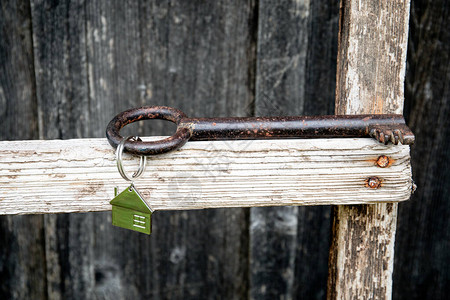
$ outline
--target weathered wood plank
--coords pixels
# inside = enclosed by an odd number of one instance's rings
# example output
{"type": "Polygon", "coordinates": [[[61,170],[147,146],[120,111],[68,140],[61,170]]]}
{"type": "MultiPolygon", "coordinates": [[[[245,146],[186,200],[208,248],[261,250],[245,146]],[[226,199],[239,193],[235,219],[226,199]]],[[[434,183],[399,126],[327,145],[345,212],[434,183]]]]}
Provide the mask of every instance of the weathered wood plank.
{"type": "MultiPolygon", "coordinates": [[[[341,4],[336,101],[336,114],[387,113],[403,113],[403,84],[406,66],[406,52],[409,12],[409,0],[401,1],[363,2],[352,0],[342,0],[341,4]]],[[[328,288],[328,299],[355,299],[359,298],[392,299],[392,276],[394,256],[394,248],[397,214],[397,204],[377,204],[372,206],[338,206],[334,208],[333,219],[333,237],[330,252],[330,270],[328,288]]]]}
{"type": "MultiPolygon", "coordinates": [[[[42,216],[2,216],[1,238],[0,265],[1,288],[0,299],[27,298],[47,298],[57,299],[58,294],[51,293],[46,296],[42,273],[44,269],[42,252],[44,234],[46,238],[45,246],[61,252],[61,256],[55,256],[49,249],[44,258],[49,261],[47,266],[56,268],[53,276],[59,281],[51,280],[52,290],[60,289],[61,295],[67,298],[73,297],[68,289],[60,283],[79,275],[66,267],[70,264],[62,259],[70,252],[66,250],[70,242],[54,240],[48,228],[53,228],[62,236],[71,233],[70,245],[77,251],[85,251],[89,242],[96,251],[96,261],[87,263],[88,269],[93,268],[95,275],[96,297],[123,299],[126,285],[133,291],[126,295],[145,295],[162,298],[182,294],[189,282],[182,277],[187,271],[207,266],[193,263],[192,239],[193,235],[198,241],[193,252],[201,253],[195,258],[198,262],[204,253],[208,253],[208,257],[212,257],[210,266],[219,266],[223,264],[234,264],[238,256],[229,256],[225,259],[216,259],[224,256],[221,249],[229,249],[233,251],[237,243],[229,242],[226,247],[215,247],[211,250],[200,248],[205,240],[219,240],[234,234],[226,227],[237,221],[233,218],[225,224],[220,222],[215,229],[201,235],[187,234],[185,228],[180,232],[180,227],[189,227],[191,232],[200,231],[196,228],[212,228],[211,224],[199,219],[206,214],[211,220],[218,214],[225,217],[230,209],[226,209],[226,213],[219,210],[179,213],[179,218],[174,218],[178,213],[163,213],[159,218],[157,226],[169,235],[176,232],[176,236],[170,238],[163,244],[165,237],[157,238],[157,232],[148,240],[106,225],[109,213],[72,214],[68,217],[59,214],[58,218],[80,218],[83,223],[90,224],[89,218],[94,218],[94,230],[97,236],[94,243],[85,241],[83,247],[79,247],[80,237],[87,238],[86,233],[78,233],[72,230],[81,223],[48,222],[50,215],[44,215],[47,222],[47,231],[42,235],[42,216]],[[131,250],[124,246],[120,249],[110,250],[113,243],[139,245],[131,250]],[[137,266],[140,270],[139,277],[122,270],[130,270],[137,266]],[[155,273],[148,265],[164,265],[155,273]],[[27,254],[40,261],[33,264],[31,258],[27,259],[27,254]],[[169,291],[164,282],[174,283],[169,291]],[[151,282],[159,282],[160,287],[155,288],[151,282]],[[152,254],[143,256],[139,253],[152,254]],[[174,280],[174,273],[179,275],[174,280]],[[69,226],[73,229],[62,229],[69,226]],[[177,247],[169,248],[176,243],[177,247]],[[106,239],[111,243],[103,243],[106,239]],[[185,259],[192,263],[184,263],[185,259]],[[106,231],[100,228],[112,229],[106,231]],[[178,284],[183,281],[184,285],[178,284]]],[[[448,294],[448,252],[450,237],[447,219],[449,215],[448,196],[447,186],[448,178],[448,134],[443,128],[450,128],[447,124],[448,106],[448,53],[448,3],[444,1],[414,1],[413,6],[416,16],[412,20],[411,43],[407,53],[415,52],[409,57],[407,88],[411,102],[410,116],[411,126],[417,136],[417,142],[413,149],[414,177],[419,187],[414,196],[414,201],[407,201],[399,206],[399,234],[396,240],[396,264],[394,270],[394,299],[439,299],[448,294]],[[411,226],[419,227],[414,231],[410,230],[411,226]]],[[[85,136],[103,137],[104,125],[114,114],[126,108],[143,104],[160,104],[160,99],[166,99],[167,69],[167,53],[164,38],[170,36],[165,32],[164,4],[160,6],[161,10],[152,10],[153,5],[144,4],[139,6],[140,25],[138,30],[140,38],[135,37],[134,15],[126,17],[127,26],[117,17],[111,24],[116,24],[114,28],[108,27],[105,31],[113,33],[118,41],[126,41],[121,46],[128,44],[131,49],[141,49],[144,54],[137,66],[138,77],[134,77],[135,65],[130,63],[134,58],[124,59],[124,55],[135,52],[126,48],[119,56],[115,47],[108,47],[109,51],[102,52],[108,44],[109,39],[105,39],[106,43],[97,45],[98,58],[91,66],[97,77],[91,86],[90,109],[91,118],[81,127],[77,129],[84,134],[87,126],[89,132],[85,136]],[[116,96],[111,84],[102,97],[99,84],[102,74],[107,74],[107,60],[114,56],[121,69],[103,77],[113,76],[127,78],[121,85],[121,96],[116,96]],[[160,67],[150,70],[144,63],[148,57],[154,62],[158,60],[160,67]],[[155,45],[154,34],[158,34],[163,43],[148,48],[144,45],[155,45]],[[153,11],[161,21],[145,21],[146,16],[154,16],[153,11]],[[100,63],[104,64],[104,71],[97,70],[100,63]],[[140,43],[142,47],[136,47],[129,43],[140,43]],[[152,80],[140,80],[144,76],[152,80]],[[126,83],[130,78],[134,78],[130,84],[126,83]],[[130,70],[123,67],[129,64],[130,70]],[[140,39],[147,41],[141,44],[140,39]]],[[[0,97],[0,130],[2,139],[38,139],[36,110],[37,108],[34,87],[31,33],[28,28],[31,18],[26,16],[29,4],[17,1],[20,13],[24,12],[24,16],[16,18],[14,1],[2,1],[2,15],[0,22],[5,29],[1,31],[0,54],[0,83],[4,97],[0,97]],[[17,47],[11,45],[10,41],[22,45],[17,47]],[[25,48],[27,54],[25,59],[23,53],[25,48]]],[[[323,217],[312,214],[312,210],[326,210],[327,206],[319,207],[298,207],[297,252],[305,257],[305,263],[298,263],[298,254],[293,263],[299,268],[295,273],[294,285],[306,282],[307,286],[298,286],[294,294],[301,298],[309,299],[322,297],[319,291],[312,295],[304,296],[303,292],[313,286],[311,272],[321,268],[317,264],[324,261],[314,256],[317,252],[309,245],[323,249],[327,235],[322,228],[327,227],[321,224],[320,237],[310,230],[312,222],[320,222],[323,217]],[[307,279],[299,280],[299,275],[307,279]]],[[[329,37],[330,31],[326,30],[317,34],[318,40],[308,39],[308,49],[307,68],[324,68],[313,77],[308,69],[304,114],[330,114],[333,104],[325,102],[326,95],[334,94],[334,87],[330,88],[326,72],[332,72],[332,66],[316,64],[317,60],[329,61],[330,65],[336,57],[326,52],[327,43],[333,43],[329,37]],[[316,46],[325,46],[324,52],[316,46]],[[310,109],[319,106],[320,110],[310,109]]],[[[193,116],[230,115],[238,114],[230,107],[234,107],[244,116],[246,102],[237,100],[220,100],[215,103],[199,99],[185,101],[183,109],[203,107],[197,111],[188,113],[193,116]],[[198,100],[203,104],[194,104],[198,100]]],[[[324,5],[319,9],[310,9],[310,16],[315,13],[326,14],[326,10],[337,2],[311,1],[310,7],[324,5]]],[[[226,290],[231,286],[225,283],[220,285],[211,278],[208,285],[208,293],[221,289],[226,290]]],[[[196,72],[186,71],[181,77],[179,72],[175,75],[177,82],[169,87],[173,90],[183,80],[182,76],[189,76],[196,72]]],[[[313,30],[316,25],[326,29],[330,24],[325,21],[309,25],[309,35],[314,35],[313,30]]],[[[95,16],[97,12],[86,10],[101,23],[101,15],[109,22],[111,16],[106,13],[95,16]]],[[[123,6],[116,6],[119,11],[131,10],[134,4],[123,1],[123,6]]],[[[227,93],[206,91],[212,93],[210,99],[225,97],[227,93]]],[[[94,32],[98,27],[93,27],[85,32],[87,38],[93,38],[94,32]]],[[[213,58],[220,61],[213,47],[207,48],[213,58]]],[[[65,133],[64,138],[77,137],[66,129],[60,130],[65,133]]],[[[67,20],[55,24],[60,30],[64,30],[67,20]]],[[[164,125],[152,121],[151,126],[161,130],[164,125]]],[[[173,52],[183,52],[183,43],[178,48],[170,47],[173,52]]],[[[105,3],[99,12],[104,12],[106,7],[112,7],[113,3],[105,3]]],[[[130,133],[142,132],[141,127],[131,129],[130,133]]],[[[168,105],[179,107],[182,105],[175,100],[168,105]]],[[[201,64],[190,57],[188,58],[201,68],[201,64]]],[[[83,17],[78,17],[76,21],[83,25],[83,17]]],[[[144,127],[144,132],[161,134],[161,131],[150,132],[144,127]]],[[[49,31],[48,38],[59,33],[49,31]]],[[[72,261],[72,269],[76,267],[76,261],[72,261]]],[[[242,32],[246,30],[246,25],[241,25],[242,32]]],[[[195,92],[186,98],[195,98],[195,92]]],[[[218,277],[223,270],[218,267],[218,277]]],[[[51,73],[45,73],[52,81],[51,73]]],[[[195,14],[195,9],[191,9],[191,14],[195,14]]],[[[212,66],[212,58],[207,65],[212,66]]],[[[246,83],[251,87],[252,81],[246,83]]],[[[277,111],[286,112],[283,108],[277,111]]],[[[192,282],[199,280],[197,276],[192,282]]],[[[216,81],[215,86],[222,82],[216,81]]],[[[190,31],[186,36],[192,36],[190,31]]],[[[196,48],[193,42],[191,48],[196,48]]],[[[183,85],[184,90],[189,85],[183,85]]],[[[244,242],[241,248],[246,248],[244,242]]],[[[195,288],[193,283],[191,289],[195,288]]]]}
{"type": "MultiPolygon", "coordinates": [[[[38,106],[39,134],[39,139],[78,138],[90,135],[89,125],[90,115],[88,94],[86,36],[85,7],[85,1],[72,2],[68,1],[53,2],[39,0],[31,2],[31,14],[33,38],[34,61],[36,78],[36,94],[38,106]]],[[[93,267],[93,246],[94,242],[93,221],[93,216],[63,214],[57,215],[48,214],[44,216],[45,226],[45,251],[47,297],[53,299],[88,299],[94,290],[95,282],[93,267]]]]}
{"type": "MultiPolygon", "coordinates": [[[[336,204],[389,202],[409,200],[411,185],[411,175],[408,146],[385,146],[371,139],[325,139],[303,140],[276,140],[192,142],[179,151],[150,158],[145,176],[135,184],[149,201],[151,207],[156,210],[198,209],[204,208],[336,204]],[[383,185],[377,189],[369,189],[365,180],[370,177],[379,177],[383,185]],[[375,163],[380,155],[387,155],[392,162],[389,168],[380,168],[375,163]]],[[[80,212],[110,210],[108,200],[112,199],[114,184],[124,187],[128,184],[120,177],[116,167],[114,152],[104,139],[81,139],[73,140],[0,142],[0,162],[3,166],[0,172],[0,184],[4,190],[0,202],[0,212],[5,214],[80,212]]],[[[137,167],[138,160],[130,155],[128,168],[137,167]]]]}
{"type": "MultiPolygon", "coordinates": [[[[299,115],[303,113],[305,83],[305,69],[308,41],[307,24],[309,13],[309,1],[258,1],[257,59],[254,114],[258,116],[267,115],[299,115]]],[[[251,209],[250,220],[250,255],[251,259],[250,278],[251,285],[249,294],[251,299],[271,299],[275,297],[288,299],[294,297],[294,285],[295,281],[294,270],[295,253],[297,245],[297,231],[298,207],[258,208],[251,209]]]]}
{"type": "Polygon", "coordinates": [[[308,28],[308,47],[306,61],[306,78],[304,112],[305,115],[330,115],[335,113],[335,107],[336,67],[338,29],[339,19],[339,1],[315,0],[310,2],[310,12],[308,28]]]}
{"type": "MultiPolygon", "coordinates": [[[[94,137],[103,137],[106,124],[115,114],[128,108],[144,105],[167,105],[179,108],[191,116],[215,116],[246,115],[246,110],[253,99],[253,88],[254,52],[252,48],[254,27],[255,1],[244,2],[238,1],[168,1],[150,2],[122,1],[112,3],[108,1],[87,2],[87,32],[91,112],[90,126],[94,137]]],[[[222,210],[167,212],[156,214],[154,233],[150,239],[105,224],[110,223],[110,213],[95,213],[95,271],[97,280],[95,293],[97,297],[114,298],[137,298],[150,297],[166,299],[212,299],[217,298],[238,299],[246,296],[248,287],[248,212],[244,209],[228,209],[222,210]]],[[[157,122],[141,122],[124,130],[128,133],[143,135],[158,135],[171,134],[172,124],[157,122]]]]}
{"type": "MultiPolygon", "coordinates": [[[[29,139],[38,139],[37,125],[34,69],[33,59],[30,5],[28,1],[0,1],[0,140],[29,139]]],[[[42,216],[0,216],[0,299],[46,299],[46,291],[45,272],[45,253],[42,216]]]]}
{"type": "MultiPolygon", "coordinates": [[[[162,2],[152,10],[147,9],[151,4],[144,5],[142,1],[89,1],[85,3],[86,45],[89,91],[89,129],[91,137],[104,137],[105,124],[117,113],[129,108],[151,103],[151,81],[141,75],[139,71],[149,69],[151,73],[159,73],[151,68],[150,60],[143,60],[143,53],[147,47],[162,50],[159,43],[145,43],[144,39],[148,36],[153,37],[157,31],[167,32],[167,17],[160,13],[168,8],[167,2],[162,2]],[[146,31],[147,26],[151,26],[154,30],[146,31]]],[[[160,272],[155,272],[155,266],[159,265],[158,254],[162,246],[153,234],[151,242],[133,233],[111,226],[111,213],[85,214],[85,218],[93,218],[93,233],[95,242],[83,241],[93,249],[93,259],[85,265],[93,270],[95,283],[93,292],[87,299],[109,299],[144,298],[154,294],[157,299],[158,291],[154,285],[160,272]]],[[[124,134],[142,134],[145,128],[140,124],[124,130],[124,134]]],[[[167,228],[163,222],[161,228],[167,228]]]]}
{"type": "Polygon", "coordinates": [[[336,114],[387,113],[394,113],[401,114],[403,110],[404,92],[403,86],[405,77],[409,13],[410,0],[404,0],[361,3],[355,0],[341,1],[341,11],[336,91],[336,114]]]}
{"type": "MultiPolygon", "coordinates": [[[[338,3],[321,0],[317,1],[259,1],[258,60],[255,111],[256,115],[319,115],[334,113],[335,78],[337,45],[338,3]]],[[[295,207],[252,209],[252,223],[259,226],[251,226],[252,256],[252,285],[250,294],[253,299],[291,298],[312,299],[321,299],[326,293],[327,266],[330,214],[329,208],[324,206],[315,207],[295,207]],[[312,259],[317,262],[314,266],[309,263],[312,259]]]]}
{"type": "MultiPolygon", "coordinates": [[[[310,2],[310,9],[308,31],[308,48],[306,60],[306,77],[304,115],[325,115],[334,114],[334,104],[336,80],[336,66],[339,13],[339,1],[315,0],[310,2]]],[[[331,231],[331,206],[314,206],[312,207],[298,207],[297,244],[294,271],[294,298],[301,299],[325,299],[327,290],[328,260],[331,231]]]]}
{"type": "MultiPolygon", "coordinates": [[[[113,114],[130,107],[155,103],[175,106],[195,115],[244,115],[253,97],[253,87],[254,53],[253,49],[254,3],[217,3],[171,2],[149,3],[96,1],[71,4],[65,1],[50,4],[43,1],[34,1],[34,14],[36,53],[38,67],[44,75],[37,79],[39,93],[42,97],[41,138],[57,135],[62,138],[85,136],[103,136],[104,127],[113,114]],[[84,95],[82,108],[70,101],[75,90],[84,95]],[[85,46],[87,66],[83,70],[84,56],[77,56],[78,50],[85,46]],[[87,73],[88,88],[76,75],[87,73]],[[67,74],[67,67],[74,67],[73,74],[67,74]],[[60,60],[63,55],[68,61],[60,60]]],[[[185,298],[189,296],[240,298],[247,293],[247,211],[240,209],[222,211],[171,213],[157,224],[164,229],[178,224],[177,231],[166,229],[164,234],[152,236],[153,243],[119,229],[103,225],[108,222],[109,214],[56,216],[45,215],[48,222],[46,232],[47,244],[49,295],[53,298],[91,298],[98,297],[113,298],[153,296],[185,298]],[[174,240],[184,240],[180,251],[174,248],[174,240]],[[165,265],[164,271],[152,272],[153,265],[165,265]],[[206,227],[216,234],[197,236],[206,227]],[[84,262],[77,253],[79,249],[86,252],[84,262]],[[186,226],[187,215],[197,221],[186,226]],[[80,233],[86,227],[97,229],[85,234],[80,233]],[[130,252],[129,244],[135,244],[138,252],[130,252]],[[183,239],[182,236],[196,236],[197,239],[183,239]],[[155,253],[150,259],[141,253],[155,253]],[[175,253],[174,258],[166,257],[165,253],[175,253]],[[66,245],[80,245],[73,249],[66,245]],[[143,272],[132,272],[138,268],[143,272]]],[[[164,128],[161,122],[152,123],[152,132],[143,126],[126,129],[134,133],[155,133],[164,128]]]]}
{"type": "Polygon", "coordinates": [[[411,200],[399,206],[395,254],[393,299],[446,299],[450,293],[450,221],[450,117],[450,2],[445,0],[437,1],[422,1],[411,1],[410,31],[407,62],[408,66],[405,82],[405,116],[416,135],[416,143],[411,147],[414,179],[418,187],[411,200]],[[415,230],[411,230],[413,225],[415,230]]]}
{"type": "Polygon", "coordinates": [[[25,139],[37,139],[37,119],[35,115],[37,109],[35,92],[34,75],[30,17],[30,9],[29,4],[24,1],[16,2],[2,2],[0,24],[1,28],[0,59],[0,135],[4,140],[25,139]]]}

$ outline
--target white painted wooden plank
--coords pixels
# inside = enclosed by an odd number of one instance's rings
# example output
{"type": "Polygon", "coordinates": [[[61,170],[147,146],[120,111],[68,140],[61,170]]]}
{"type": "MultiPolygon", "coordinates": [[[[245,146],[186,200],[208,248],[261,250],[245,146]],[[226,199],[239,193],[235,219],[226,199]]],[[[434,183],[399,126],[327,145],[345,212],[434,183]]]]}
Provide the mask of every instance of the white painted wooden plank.
{"type": "MultiPolygon", "coordinates": [[[[189,142],[181,150],[148,158],[146,172],[135,184],[154,210],[196,209],[226,207],[243,207],[297,205],[348,204],[394,202],[409,200],[411,187],[411,173],[409,146],[385,146],[371,139],[284,139],[280,140],[256,140],[189,142]],[[384,182],[378,190],[365,187],[365,179],[377,175],[384,182]],[[389,156],[393,162],[389,168],[379,168],[374,161],[381,155],[389,156]]],[[[0,141],[0,214],[25,214],[99,211],[110,210],[109,200],[113,197],[114,185],[123,189],[129,184],[119,176],[116,166],[114,151],[105,139],[77,139],[73,140],[27,141],[0,141]]],[[[138,158],[125,155],[124,165],[128,172],[134,172],[138,164],[138,158]]]]}

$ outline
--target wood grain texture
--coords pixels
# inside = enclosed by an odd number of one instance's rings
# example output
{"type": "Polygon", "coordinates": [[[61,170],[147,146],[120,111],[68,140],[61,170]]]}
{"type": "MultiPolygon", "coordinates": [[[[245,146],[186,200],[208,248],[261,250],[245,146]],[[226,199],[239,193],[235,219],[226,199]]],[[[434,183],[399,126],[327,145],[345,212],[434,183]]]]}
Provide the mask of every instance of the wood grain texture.
{"type": "MultiPolygon", "coordinates": [[[[157,9],[150,11],[146,10],[142,3],[137,1],[122,1],[118,2],[98,1],[90,1],[85,4],[86,16],[84,21],[86,25],[86,45],[89,92],[89,128],[91,137],[104,137],[104,127],[115,114],[126,109],[143,105],[145,93],[145,79],[140,76],[139,68],[149,68],[149,64],[142,61],[142,26],[146,26],[146,15],[152,21],[152,14],[157,14],[157,9]]],[[[93,218],[93,234],[95,242],[83,241],[92,248],[93,261],[87,262],[86,266],[91,268],[94,276],[94,286],[93,293],[87,299],[111,299],[142,298],[149,294],[146,287],[154,282],[154,266],[158,260],[153,257],[155,252],[144,239],[139,239],[139,236],[110,226],[111,220],[110,213],[91,213],[84,216],[86,218],[93,218]],[[126,245],[133,245],[132,249],[126,245]]],[[[135,126],[123,134],[142,134],[142,123],[140,127],[135,126]]],[[[156,23],[154,27],[164,30],[169,26],[164,23],[156,23]]],[[[144,46],[161,49],[159,44],[144,46]]],[[[162,2],[160,6],[167,7],[167,2],[162,2]]],[[[146,34],[153,35],[152,31],[146,34]]]]}
{"type": "MultiPolygon", "coordinates": [[[[59,137],[104,136],[104,127],[113,115],[127,108],[148,104],[172,105],[196,116],[233,115],[246,115],[253,99],[254,69],[254,2],[242,3],[164,2],[156,3],[124,1],[113,3],[105,1],[70,3],[66,1],[55,3],[44,1],[32,1],[33,38],[36,70],[40,138],[59,137]]],[[[241,209],[201,212],[166,213],[158,224],[163,229],[150,240],[104,225],[110,223],[109,214],[45,215],[46,228],[45,235],[47,274],[47,296],[53,299],[73,299],[146,297],[175,298],[240,298],[247,293],[248,243],[247,233],[248,211],[241,209]],[[155,266],[165,266],[157,272],[153,272],[155,266]],[[204,228],[211,229],[205,235],[204,228]],[[137,245],[129,250],[130,244],[137,245]]],[[[152,128],[140,125],[126,129],[131,133],[167,133],[167,124],[152,122],[152,128]]],[[[11,262],[11,266],[21,265],[19,261],[11,262]]],[[[10,99],[6,102],[10,105],[17,99],[10,99]]]]}
{"type": "Polygon", "coordinates": [[[450,3],[446,1],[412,1],[411,8],[410,29],[405,87],[405,96],[406,100],[405,115],[416,136],[417,143],[411,147],[414,179],[418,187],[410,202],[405,205],[399,205],[396,243],[395,247],[394,282],[393,299],[446,299],[450,293],[450,218],[450,192],[448,183],[450,179],[450,84],[450,3]],[[416,226],[414,232],[410,230],[411,226],[416,226]]]}
{"type": "MultiPolygon", "coordinates": [[[[38,138],[37,125],[35,87],[33,59],[30,6],[28,1],[1,1],[0,6],[0,140],[33,139],[38,138]]],[[[0,299],[44,299],[46,295],[46,283],[44,279],[46,270],[43,225],[43,216],[0,216],[0,299]]]]}
{"type": "MultiPolygon", "coordinates": [[[[259,1],[258,13],[257,58],[254,115],[258,116],[267,115],[298,115],[303,112],[305,81],[305,70],[308,41],[307,28],[309,12],[309,1],[272,1],[259,1]]],[[[294,296],[294,265],[297,243],[297,231],[298,207],[281,207],[279,208],[257,208],[251,210],[250,219],[250,255],[251,263],[250,276],[251,288],[249,293],[251,299],[271,299],[275,297],[289,298],[294,296]]]]}
{"type": "MultiPolygon", "coordinates": [[[[339,1],[314,0],[310,2],[310,10],[308,30],[308,49],[306,61],[306,80],[304,109],[303,114],[308,115],[323,115],[334,114],[334,104],[336,81],[336,66],[339,13],[339,1]]],[[[303,299],[325,299],[327,290],[328,262],[328,257],[330,245],[331,227],[331,206],[315,206],[313,207],[298,207],[297,243],[294,271],[295,281],[294,286],[296,298],[303,299]]]]}
{"type": "MultiPolygon", "coordinates": [[[[179,108],[191,116],[213,116],[246,115],[246,110],[253,99],[253,85],[254,54],[252,50],[254,26],[254,2],[228,1],[211,2],[193,1],[177,1],[149,2],[122,1],[112,4],[107,1],[87,3],[88,66],[89,70],[92,136],[103,137],[105,124],[116,114],[128,108],[144,105],[167,105],[179,108]]],[[[109,213],[95,213],[95,271],[96,283],[95,292],[98,297],[123,299],[149,297],[166,299],[231,298],[244,298],[248,288],[248,212],[244,209],[168,212],[156,214],[154,233],[150,239],[105,224],[110,223],[109,213]],[[136,245],[130,250],[130,244],[136,245]]],[[[167,122],[141,122],[125,129],[124,133],[156,135],[172,134],[167,122]]]]}
{"type": "MultiPolygon", "coordinates": [[[[406,51],[409,15],[409,1],[362,2],[350,0],[341,3],[336,96],[336,114],[385,113],[403,113],[403,84],[406,66],[406,51]]],[[[328,294],[328,299],[357,299],[361,298],[392,299],[392,279],[397,212],[397,204],[378,204],[373,206],[339,206],[334,208],[333,219],[333,236],[330,252],[328,294]]]]}
{"type": "Polygon", "coordinates": [[[335,113],[336,73],[336,63],[338,40],[339,8],[339,1],[314,0],[310,2],[310,14],[308,20],[308,45],[306,61],[306,73],[305,100],[303,113],[306,115],[330,115],[335,113]]]}
{"type": "MultiPolygon", "coordinates": [[[[259,1],[257,52],[258,56],[256,84],[255,115],[317,115],[334,113],[334,99],[337,41],[338,9],[337,2],[317,1],[259,1]]],[[[256,208],[251,211],[251,283],[250,298],[255,299],[291,298],[308,299],[322,299],[326,293],[327,264],[330,221],[330,210],[328,206],[307,207],[256,208]]]]}
{"type": "Polygon", "coordinates": [[[409,13],[410,1],[404,0],[373,2],[353,1],[341,1],[341,11],[337,73],[336,100],[340,102],[336,107],[336,114],[349,114],[372,113],[376,114],[389,113],[403,114],[404,82],[406,67],[409,13]]]}
{"type": "MultiPolygon", "coordinates": [[[[32,1],[35,64],[38,71],[36,80],[39,103],[40,138],[58,137],[103,136],[106,123],[115,114],[127,108],[148,104],[172,105],[196,116],[231,115],[245,115],[253,99],[254,71],[254,2],[242,3],[163,2],[157,3],[125,1],[113,3],[105,1],[70,3],[66,1],[55,3],[44,1],[32,1]]],[[[247,291],[248,242],[247,235],[248,214],[245,209],[183,213],[169,213],[158,223],[164,230],[152,236],[152,241],[103,224],[110,222],[108,214],[46,215],[46,245],[48,294],[52,299],[65,298],[115,298],[156,296],[162,298],[216,297],[241,298],[247,291]],[[151,266],[164,266],[163,270],[154,273],[151,266]],[[209,228],[211,233],[198,235],[205,228],[209,228]],[[129,244],[137,245],[131,250],[127,248],[129,244]]],[[[167,124],[152,122],[152,129],[143,125],[127,128],[130,133],[167,133],[167,124]]]]}
{"type": "MultiPolygon", "coordinates": [[[[255,65],[258,6],[277,6],[278,12],[270,15],[273,25],[286,19],[282,6],[297,8],[289,1],[275,4],[269,1],[244,3],[221,1],[216,3],[167,1],[155,3],[124,1],[55,2],[34,1],[1,1],[0,24],[0,139],[5,140],[49,138],[103,137],[104,126],[116,113],[133,106],[163,104],[181,108],[191,116],[220,116],[265,114],[273,110],[282,114],[331,114],[334,110],[334,96],[337,2],[318,0],[309,2],[307,53],[304,80],[304,100],[288,99],[289,89],[297,89],[292,77],[300,74],[295,70],[286,70],[275,94],[266,83],[269,94],[279,95],[282,101],[256,106],[252,101],[255,88],[255,65]],[[34,57],[32,34],[35,30],[36,50],[43,55],[34,57]],[[44,72],[35,78],[34,63],[44,72]],[[84,95],[82,101],[76,100],[75,92],[84,95]],[[30,12],[30,3],[34,6],[33,19],[30,12]],[[36,88],[39,92],[39,117],[36,88]],[[38,119],[43,123],[38,132],[38,119]],[[80,53],[86,49],[86,58],[80,53]]],[[[259,233],[264,244],[249,238],[249,215],[247,209],[222,209],[156,213],[156,232],[149,238],[110,226],[109,212],[27,216],[0,216],[0,299],[50,299],[147,297],[154,298],[247,298],[249,293],[249,243],[261,249],[259,274],[275,273],[279,261],[288,275],[276,274],[261,281],[272,284],[264,295],[286,296],[303,299],[323,299],[325,285],[322,277],[327,272],[325,252],[328,248],[329,206],[317,206],[275,209],[269,220],[259,233]]],[[[394,299],[445,299],[449,292],[449,233],[448,148],[449,59],[448,3],[442,0],[418,1],[412,3],[404,115],[418,138],[412,152],[413,173],[418,189],[411,200],[399,204],[394,275],[394,299]]],[[[265,48],[294,48],[289,35],[297,35],[295,21],[264,42],[265,48]]],[[[171,134],[166,122],[140,122],[126,132],[151,135],[171,134]]],[[[273,80],[260,78],[262,83],[273,80]]]]}
{"type": "MultiPolygon", "coordinates": [[[[337,204],[387,202],[397,202],[409,199],[411,187],[411,175],[408,146],[386,146],[370,139],[325,139],[303,140],[290,139],[286,140],[275,140],[192,142],[179,151],[150,158],[145,176],[135,184],[154,210],[200,209],[205,208],[337,204]],[[393,163],[387,168],[380,168],[375,163],[380,155],[387,155],[393,163]],[[370,177],[379,177],[383,185],[377,189],[369,189],[365,181],[370,177]]],[[[73,140],[0,142],[0,162],[4,166],[0,172],[0,184],[4,189],[0,202],[0,212],[5,214],[80,212],[110,210],[109,200],[113,198],[113,186],[118,185],[124,188],[128,185],[117,172],[114,152],[104,139],[81,139],[73,140]]],[[[128,168],[137,168],[138,161],[129,156],[128,168]]]]}
{"type": "MultiPolygon", "coordinates": [[[[63,1],[59,2],[39,1],[31,1],[31,14],[33,38],[34,62],[36,78],[36,94],[38,106],[39,138],[43,139],[70,138],[78,138],[89,135],[89,127],[88,122],[90,115],[88,94],[89,90],[87,72],[86,29],[85,5],[83,1],[75,2],[63,1]]],[[[45,226],[45,241],[47,297],[54,299],[88,299],[93,292],[95,284],[93,268],[93,246],[94,242],[93,221],[93,216],[73,215],[66,214],[56,215],[49,214],[44,216],[45,226]]]]}

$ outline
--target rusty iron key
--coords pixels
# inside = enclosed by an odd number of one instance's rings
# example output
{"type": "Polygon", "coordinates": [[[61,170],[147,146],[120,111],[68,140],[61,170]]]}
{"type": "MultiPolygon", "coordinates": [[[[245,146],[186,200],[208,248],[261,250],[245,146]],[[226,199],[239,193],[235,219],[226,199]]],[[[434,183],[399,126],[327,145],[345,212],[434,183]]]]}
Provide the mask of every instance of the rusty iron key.
{"type": "Polygon", "coordinates": [[[116,148],[123,138],[120,134],[120,130],[128,124],[142,120],[153,119],[162,119],[177,123],[177,129],[175,134],[162,140],[146,142],[142,141],[127,141],[124,146],[124,151],[136,155],[152,155],[166,153],[180,148],[188,141],[247,139],[305,138],[371,137],[385,144],[391,143],[396,144],[400,143],[409,145],[414,143],[414,135],[406,124],[402,115],[342,115],[308,116],[268,117],[238,117],[216,118],[188,118],[184,113],[177,109],[163,106],[146,106],[128,110],[119,114],[111,120],[106,129],[106,135],[110,144],[116,148]]]}

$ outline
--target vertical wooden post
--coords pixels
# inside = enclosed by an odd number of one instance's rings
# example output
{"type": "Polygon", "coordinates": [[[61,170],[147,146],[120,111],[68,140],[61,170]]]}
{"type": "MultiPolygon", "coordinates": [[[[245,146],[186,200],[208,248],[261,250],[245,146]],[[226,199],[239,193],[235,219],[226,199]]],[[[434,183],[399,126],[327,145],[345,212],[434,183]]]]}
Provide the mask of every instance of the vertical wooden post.
{"type": "MultiPolygon", "coordinates": [[[[410,0],[391,0],[371,1],[341,0],[340,11],[336,101],[336,114],[363,114],[402,113],[404,93],[403,88],[405,71],[410,0]]],[[[327,293],[328,299],[392,299],[392,278],[397,212],[397,204],[377,204],[373,205],[339,206],[333,207],[333,237],[330,251],[328,289],[327,293]]]]}

